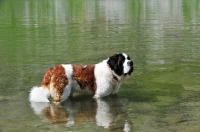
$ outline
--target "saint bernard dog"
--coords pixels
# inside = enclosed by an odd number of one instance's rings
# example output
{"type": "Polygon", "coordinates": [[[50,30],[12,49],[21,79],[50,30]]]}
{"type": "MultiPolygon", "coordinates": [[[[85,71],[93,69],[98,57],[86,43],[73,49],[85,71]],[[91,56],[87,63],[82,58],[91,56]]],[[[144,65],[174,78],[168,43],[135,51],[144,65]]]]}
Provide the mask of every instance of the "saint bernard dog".
{"type": "Polygon", "coordinates": [[[51,101],[57,103],[61,102],[65,100],[74,93],[92,93],[94,98],[100,98],[112,94],[116,94],[120,87],[121,82],[134,71],[133,62],[127,54],[123,53],[118,53],[120,54],[115,54],[111,56],[107,59],[97,64],[83,66],[70,64],[63,64],[55,66],[48,70],[45,74],[41,83],[41,87],[33,87],[30,93],[29,100],[35,102],[47,102],[51,101]]]}

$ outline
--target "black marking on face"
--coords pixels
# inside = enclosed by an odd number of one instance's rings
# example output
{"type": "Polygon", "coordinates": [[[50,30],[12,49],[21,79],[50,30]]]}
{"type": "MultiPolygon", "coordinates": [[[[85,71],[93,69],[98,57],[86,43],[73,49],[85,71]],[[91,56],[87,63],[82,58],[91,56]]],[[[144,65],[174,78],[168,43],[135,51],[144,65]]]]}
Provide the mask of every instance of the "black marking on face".
{"type": "Polygon", "coordinates": [[[107,63],[110,67],[112,71],[113,69],[115,73],[120,76],[123,74],[123,68],[124,70],[123,63],[124,63],[126,58],[125,57],[123,54],[119,53],[120,54],[116,54],[110,57],[109,58],[108,62],[107,63]]]}

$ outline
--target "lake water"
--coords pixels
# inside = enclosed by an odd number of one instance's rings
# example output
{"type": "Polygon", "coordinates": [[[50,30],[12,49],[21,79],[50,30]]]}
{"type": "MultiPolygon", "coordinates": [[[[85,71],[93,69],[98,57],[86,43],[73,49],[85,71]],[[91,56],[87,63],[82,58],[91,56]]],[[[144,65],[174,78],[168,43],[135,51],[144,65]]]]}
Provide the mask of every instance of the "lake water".
{"type": "Polygon", "coordinates": [[[0,132],[35,131],[81,131],[85,132],[92,131],[108,131],[161,132],[195,132],[200,130],[200,2],[196,0],[85,0],[0,0],[0,7],[0,85],[0,132]],[[126,80],[122,84],[117,97],[110,96],[99,100],[95,100],[90,96],[81,96],[77,95],[73,98],[66,101],[61,106],[56,106],[52,104],[38,103],[30,103],[28,100],[29,91],[34,86],[39,86],[45,72],[51,67],[58,64],[68,63],[77,64],[93,64],[101,61],[114,54],[120,52],[124,52],[130,55],[134,62],[135,70],[133,74],[126,80]]]}

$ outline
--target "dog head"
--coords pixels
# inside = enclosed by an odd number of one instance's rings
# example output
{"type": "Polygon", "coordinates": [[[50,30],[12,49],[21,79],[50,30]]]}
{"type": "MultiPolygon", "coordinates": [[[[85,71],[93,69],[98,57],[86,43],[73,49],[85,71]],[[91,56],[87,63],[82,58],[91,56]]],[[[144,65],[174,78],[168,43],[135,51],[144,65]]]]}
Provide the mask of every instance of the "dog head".
{"type": "Polygon", "coordinates": [[[118,53],[120,54],[115,54],[109,57],[108,61],[107,62],[107,63],[111,69],[112,70],[118,75],[120,76],[124,75],[124,76],[128,75],[132,75],[130,74],[132,73],[134,69],[133,64],[133,60],[132,62],[130,58],[127,54],[123,53],[118,53]]]}

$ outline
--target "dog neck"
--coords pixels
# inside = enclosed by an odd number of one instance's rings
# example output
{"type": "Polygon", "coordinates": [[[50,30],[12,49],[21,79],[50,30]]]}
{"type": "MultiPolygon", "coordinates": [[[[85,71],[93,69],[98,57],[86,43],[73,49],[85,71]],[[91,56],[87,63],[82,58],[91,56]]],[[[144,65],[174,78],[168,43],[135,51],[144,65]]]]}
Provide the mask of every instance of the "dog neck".
{"type": "Polygon", "coordinates": [[[116,77],[112,72],[113,78],[113,79],[119,82],[118,77],[117,79],[117,75],[116,77]]]}
{"type": "Polygon", "coordinates": [[[107,65],[109,68],[113,77],[113,79],[117,81],[118,82],[122,81],[121,80],[114,72],[110,67],[111,66],[107,65]]]}

